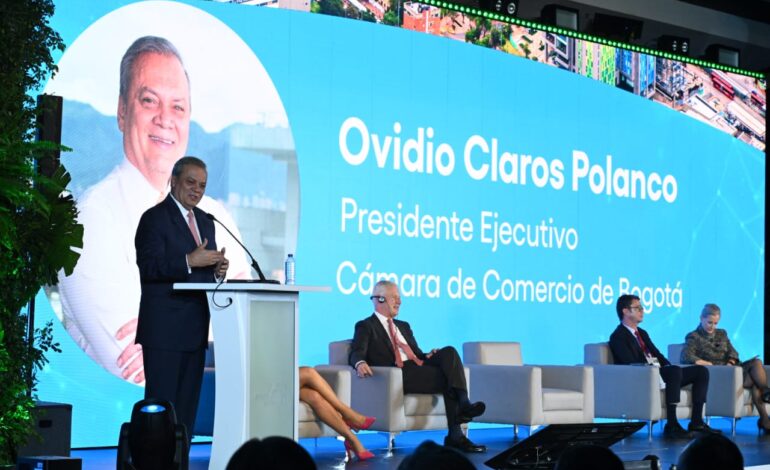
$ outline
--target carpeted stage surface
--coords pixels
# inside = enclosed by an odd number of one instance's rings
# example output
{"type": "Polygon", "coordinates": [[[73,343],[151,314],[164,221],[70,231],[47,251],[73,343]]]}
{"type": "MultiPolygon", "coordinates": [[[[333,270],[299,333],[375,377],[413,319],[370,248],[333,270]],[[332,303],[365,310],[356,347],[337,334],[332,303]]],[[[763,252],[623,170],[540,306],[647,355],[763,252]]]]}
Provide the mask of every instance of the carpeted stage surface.
{"type": "MultiPolygon", "coordinates": [[[[343,443],[333,438],[303,439],[299,442],[310,452],[320,469],[342,468],[379,470],[396,469],[404,457],[408,455],[424,440],[429,439],[442,444],[444,433],[440,431],[405,432],[397,437],[395,451],[389,455],[386,451],[386,438],[384,434],[360,433],[361,441],[376,454],[374,459],[363,462],[345,462],[343,443]]],[[[663,464],[662,469],[668,470],[688,441],[663,439],[661,425],[655,425],[652,440],[648,440],[645,428],[611,448],[624,460],[640,460],[650,454],[658,456],[663,464]]],[[[732,437],[741,450],[747,467],[770,464],[770,435],[757,435],[756,418],[745,418],[739,421],[736,435],[732,437]]],[[[469,454],[471,461],[479,468],[488,468],[483,463],[514,444],[512,427],[471,429],[469,436],[473,441],[487,445],[488,451],[484,454],[469,454]]],[[[116,456],[115,448],[72,450],[72,456],[83,458],[83,470],[114,469],[116,456]]],[[[208,468],[210,444],[195,444],[191,451],[190,470],[204,470],[208,468]]],[[[729,436],[729,421],[721,419],[711,419],[711,425],[721,430],[729,436]]],[[[520,440],[527,437],[527,428],[520,428],[520,440]]]]}

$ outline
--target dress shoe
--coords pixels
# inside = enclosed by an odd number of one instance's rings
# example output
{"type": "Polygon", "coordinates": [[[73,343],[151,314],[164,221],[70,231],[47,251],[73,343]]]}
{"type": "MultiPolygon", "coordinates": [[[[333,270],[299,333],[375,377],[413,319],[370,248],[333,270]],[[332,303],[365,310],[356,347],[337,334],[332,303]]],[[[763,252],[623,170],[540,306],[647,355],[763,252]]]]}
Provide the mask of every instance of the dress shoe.
{"type": "Polygon", "coordinates": [[[467,423],[473,420],[473,418],[480,416],[485,412],[486,407],[484,402],[477,402],[471,403],[460,409],[460,412],[457,419],[460,424],[467,423]]]}
{"type": "Polygon", "coordinates": [[[353,446],[345,439],[344,443],[346,454],[349,460],[353,460],[352,459],[354,455],[359,461],[363,461],[371,459],[374,457],[374,454],[370,451],[364,449],[364,450],[360,452],[356,452],[352,447],[353,446]]]}
{"type": "Polygon", "coordinates": [[[695,424],[691,421],[688,426],[688,431],[696,433],[711,434],[721,434],[723,431],[716,429],[712,428],[705,423],[701,423],[695,424]]]}
{"type": "Polygon", "coordinates": [[[458,439],[450,439],[448,435],[444,440],[444,446],[455,449],[463,452],[470,453],[481,453],[486,452],[487,449],[485,445],[479,445],[472,442],[467,437],[463,436],[458,439]]]}
{"type": "Polygon", "coordinates": [[[369,429],[376,420],[376,417],[365,417],[364,423],[358,426],[346,420],[345,422],[348,427],[352,430],[356,432],[369,429]]]}
{"type": "Polygon", "coordinates": [[[674,439],[688,439],[692,438],[692,433],[685,430],[677,421],[672,423],[668,423],[664,426],[663,435],[664,437],[674,439]]]}

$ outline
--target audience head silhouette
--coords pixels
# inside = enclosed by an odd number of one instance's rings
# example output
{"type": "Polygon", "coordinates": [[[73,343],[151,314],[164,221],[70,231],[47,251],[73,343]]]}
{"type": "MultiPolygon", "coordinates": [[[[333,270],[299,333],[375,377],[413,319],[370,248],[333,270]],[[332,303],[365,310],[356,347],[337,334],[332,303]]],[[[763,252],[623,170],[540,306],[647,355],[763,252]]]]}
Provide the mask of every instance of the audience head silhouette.
{"type": "Polygon", "coordinates": [[[277,470],[281,469],[308,470],[315,470],[316,466],[309,453],[296,442],[285,437],[273,436],[262,440],[255,438],[244,443],[232,456],[225,470],[277,470]]]}
{"type": "Polygon", "coordinates": [[[735,443],[726,437],[720,434],[706,434],[692,441],[684,450],[681,454],[676,465],[678,470],[740,470],[744,468],[743,459],[741,452],[735,443]]]}
{"type": "Polygon", "coordinates": [[[474,470],[475,466],[462,454],[455,450],[435,443],[435,442],[427,440],[422,443],[415,449],[414,453],[406,457],[401,463],[397,469],[402,470],[435,469],[456,470],[474,470]]]}
{"type": "Polygon", "coordinates": [[[624,465],[620,458],[612,452],[609,448],[597,445],[577,445],[568,448],[564,451],[558,460],[554,470],[624,470],[624,465]]]}

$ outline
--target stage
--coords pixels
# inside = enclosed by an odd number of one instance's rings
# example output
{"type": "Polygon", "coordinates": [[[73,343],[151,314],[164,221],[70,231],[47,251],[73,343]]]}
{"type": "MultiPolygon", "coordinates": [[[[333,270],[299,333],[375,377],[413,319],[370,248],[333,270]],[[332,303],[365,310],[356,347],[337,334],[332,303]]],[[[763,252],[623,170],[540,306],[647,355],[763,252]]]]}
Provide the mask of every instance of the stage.
{"type": "MultiPolygon", "coordinates": [[[[364,462],[351,462],[346,465],[351,468],[383,469],[396,469],[404,457],[410,454],[423,440],[432,440],[442,444],[444,435],[442,431],[405,432],[397,437],[395,450],[389,455],[386,450],[386,438],[384,434],[360,433],[361,441],[377,455],[374,459],[364,462]]],[[[652,441],[648,440],[646,427],[611,448],[624,460],[640,460],[651,454],[661,458],[663,470],[667,470],[675,462],[688,441],[663,439],[661,425],[655,425],[652,441]]],[[[743,454],[746,468],[770,470],[770,435],[757,435],[756,418],[746,418],[739,421],[736,434],[733,438],[743,454]]],[[[474,442],[485,444],[488,448],[487,453],[468,456],[478,468],[487,468],[483,463],[514,444],[512,427],[482,428],[471,429],[469,436],[474,442]]],[[[300,439],[301,445],[310,452],[320,469],[342,468],[346,466],[343,443],[333,438],[300,439]]],[[[83,470],[115,469],[116,452],[114,448],[72,450],[72,456],[83,458],[83,470]]],[[[210,444],[194,444],[190,456],[190,470],[208,470],[210,444]]],[[[722,419],[711,419],[711,425],[729,434],[729,421],[722,419]]],[[[524,427],[520,432],[520,439],[526,438],[528,431],[524,427]]]]}

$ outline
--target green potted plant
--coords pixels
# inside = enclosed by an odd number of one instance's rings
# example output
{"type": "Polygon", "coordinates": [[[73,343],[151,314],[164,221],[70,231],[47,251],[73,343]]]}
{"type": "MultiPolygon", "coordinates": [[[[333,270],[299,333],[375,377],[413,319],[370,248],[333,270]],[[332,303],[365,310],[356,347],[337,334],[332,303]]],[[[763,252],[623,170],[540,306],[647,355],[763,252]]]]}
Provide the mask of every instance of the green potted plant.
{"type": "Polygon", "coordinates": [[[44,142],[35,142],[35,100],[32,95],[56,70],[51,51],[65,49],[61,37],[49,26],[48,21],[54,10],[52,0],[6,0],[0,3],[0,43],[7,46],[0,49],[0,281],[0,423],[0,466],[14,466],[17,448],[26,442],[33,432],[32,411],[34,407],[35,372],[46,363],[45,353],[58,350],[58,345],[53,341],[51,324],[35,329],[32,338],[28,337],[27,315],[21,311],[43,285],[56,283],[58,271],[72,272],[79,255],[70,248],[82,246],[82,226],[76,223],[77,214],[73,198],[65,192],[71,178],[62,166],[50,177],[39,175],[35,168],[35,159],[47,156],[56,145],[44,142]]]}

